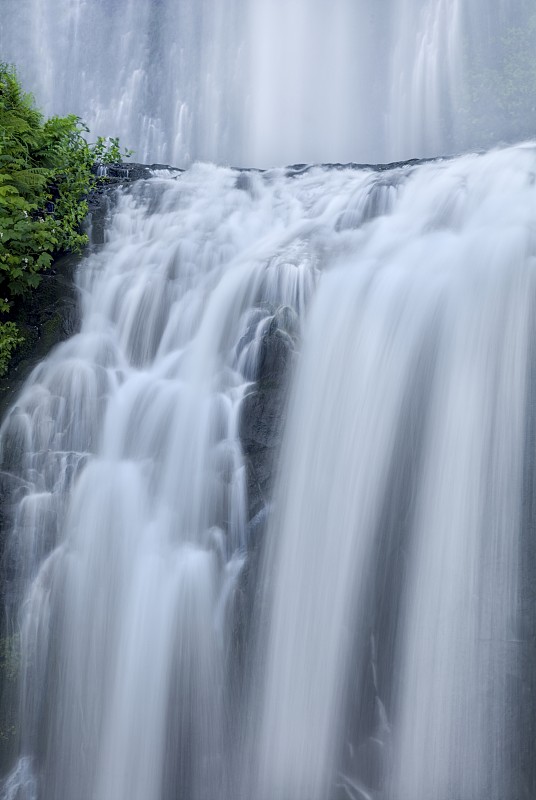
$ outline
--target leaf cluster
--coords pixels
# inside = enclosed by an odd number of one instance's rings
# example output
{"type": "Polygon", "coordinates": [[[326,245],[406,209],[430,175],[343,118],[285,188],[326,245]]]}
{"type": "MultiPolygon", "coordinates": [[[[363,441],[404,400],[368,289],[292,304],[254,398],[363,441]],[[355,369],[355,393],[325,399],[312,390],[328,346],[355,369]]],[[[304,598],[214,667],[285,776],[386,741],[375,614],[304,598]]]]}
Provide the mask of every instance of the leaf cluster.
{"type": "Polygon", "coordinates": [[[88,210],[87,195],[100,179],[96,175],[98,166],[118,162],[130,155],[129,151],[121,152],[118,138],[99,137],[94,145],[87,142],[88,129],[76,115],[46,119],[34,105],[33,97],[23,91],[13,66],[0,62],[0,375],[5,373],[11,350],[16,346],[17,338],[9,320],[9,313],[18,298],[39,285],[42,272],[49,268],[55,256],[63,251],[80,252],[87,243],[87,237],[80,229],[88,210]]]}

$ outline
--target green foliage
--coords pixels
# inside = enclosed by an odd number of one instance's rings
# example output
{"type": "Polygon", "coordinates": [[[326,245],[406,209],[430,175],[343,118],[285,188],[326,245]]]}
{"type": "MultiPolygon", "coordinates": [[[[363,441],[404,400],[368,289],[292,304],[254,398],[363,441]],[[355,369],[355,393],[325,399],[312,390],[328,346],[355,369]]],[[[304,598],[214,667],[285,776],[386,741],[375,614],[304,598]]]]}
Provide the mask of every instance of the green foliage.
{"type": "Polygon", "coordinates": [[[23,343],[24,339],[15,323],[10,321],[5,322],[0,322],[0,378],[6,374],[12,353],[19,345],[23,343]]]}
{"type": "Polygon", "coordinates": [[[126,148],[121,153],[119,138],[115,137],[98,137],[96,143],[91,147],[94,162],[99,165],[105,165],[121,163],[124,158],[128,158],[133,155],[133,151],[126,148]]]}
{"type": "Polygon", "coordinates": [[[20,341],[7,316],[16,298],[39,286],[41,273],[49,267],[57,254],[63,251],[80,252],[87,243],[87,236],[81,232],[81,225],[88,211],[87,195],[100,179],[95,176],[96,166],[118,162],[132,154],[128,151],[121,152],[118,138],[100,138],[91,146],[84,137],[89,131],[77,116],[53,117],[45,121],[41,113],[34,106],[33,98],[22,90],[14,68],[0,62],[0,375],[5,372],[10,354],[20,341]]]}

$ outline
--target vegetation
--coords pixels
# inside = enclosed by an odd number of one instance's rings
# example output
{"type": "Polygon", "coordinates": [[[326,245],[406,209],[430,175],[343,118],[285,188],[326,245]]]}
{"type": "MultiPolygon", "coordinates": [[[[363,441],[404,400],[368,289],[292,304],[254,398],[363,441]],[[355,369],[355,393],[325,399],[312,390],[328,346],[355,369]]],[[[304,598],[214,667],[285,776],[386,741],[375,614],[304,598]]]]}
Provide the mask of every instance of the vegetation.
{"type": "Polygon", "coordinates": [[[32,96],[24,92],[13,67],[0,62],[0,376],[5,374],[12,351],[21,343],[22,335],[10,317],[17,300],[39,285],[42,272],[49,268],[55,256],[63,251],[80,252],[87,243],[87,236],[81,232],[81,225],[88,211],[87,196],[98,181],[96,166],[120,162],[129,152],[121,153],[118,139],[99,138],[94,145],[86,141],[87,127],[74,115],[45,119],[35,106],[32,96]]]}

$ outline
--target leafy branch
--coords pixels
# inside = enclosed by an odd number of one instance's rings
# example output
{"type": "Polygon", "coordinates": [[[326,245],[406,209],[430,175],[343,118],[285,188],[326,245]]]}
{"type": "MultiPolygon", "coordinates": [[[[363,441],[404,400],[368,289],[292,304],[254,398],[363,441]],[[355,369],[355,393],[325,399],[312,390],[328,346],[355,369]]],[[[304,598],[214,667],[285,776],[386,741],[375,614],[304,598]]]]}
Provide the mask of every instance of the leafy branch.
{"type": "Polygon", "coordinates": [[[5,373],[10,354],[20,341],[20,335],[9,316],[17,299],[39,286],[42,272],[49,268],[54,258],[63,251],[80,252],[87,243],[87,237],[82,231],[82,224],[88,210],[87,199],[89,193],[102,179],[97,176],[97,166],[120,162],[133,153],[127,150],[121,151],[119,139],[99,137],[93,145],[87,142],[88,129],[76,115],[46,119],[35,106],[31,95],[23,91],[14,67],[0,62],[0,375],[5,373]]]}

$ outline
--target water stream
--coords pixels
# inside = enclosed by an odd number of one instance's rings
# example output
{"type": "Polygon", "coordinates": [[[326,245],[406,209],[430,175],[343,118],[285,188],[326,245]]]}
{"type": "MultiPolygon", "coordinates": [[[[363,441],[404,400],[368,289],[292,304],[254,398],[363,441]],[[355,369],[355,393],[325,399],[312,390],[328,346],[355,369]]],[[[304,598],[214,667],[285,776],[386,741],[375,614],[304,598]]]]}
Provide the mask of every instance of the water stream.
{"type": "Polygon", "coordinates": [[[473,156],[383,171],[321,167],[248,173],[200,164],[181,174],[163,173],[119,191],[109,210],[105,242],[81,262],[77,275],[82,319],[80,332],[56,348],[33,372],[0,428],[4,513],[10,525],[3,541],[2,572],[7,619],[4,640],[20,665],[11,703],[16,724],[6,751],[1,800],[432,800],[531,800],[535,784],[530,697],[533,687],[533,558],[534,304],[536,285],[536,148],[525,145],[473,156]]]}

